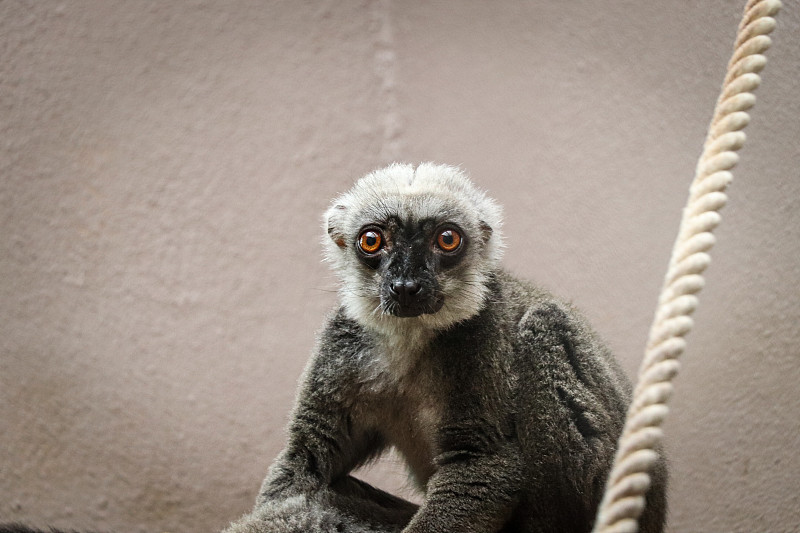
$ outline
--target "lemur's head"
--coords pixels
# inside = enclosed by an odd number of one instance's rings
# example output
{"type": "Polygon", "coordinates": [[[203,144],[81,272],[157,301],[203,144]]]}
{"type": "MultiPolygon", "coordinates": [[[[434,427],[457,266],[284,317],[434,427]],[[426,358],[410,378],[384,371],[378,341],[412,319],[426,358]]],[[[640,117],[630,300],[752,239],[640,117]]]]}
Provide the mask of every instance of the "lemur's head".
{"type": "Polygon", "coordinates": [[[327,259],[332,262],[342,281],[341,296],[347,314],[364,325],[381,329],[397,327],[399,321],[433,330],[446,328],[479,312],[486,296],[488,274],[496,267],[501,255],[501,210],[496,203],[474,187],[465,174],[455,167],[425,163],[415,167],[399,163],[373,172],[359,180],[351,190],[336,199],[325,215],[327,259]]]}

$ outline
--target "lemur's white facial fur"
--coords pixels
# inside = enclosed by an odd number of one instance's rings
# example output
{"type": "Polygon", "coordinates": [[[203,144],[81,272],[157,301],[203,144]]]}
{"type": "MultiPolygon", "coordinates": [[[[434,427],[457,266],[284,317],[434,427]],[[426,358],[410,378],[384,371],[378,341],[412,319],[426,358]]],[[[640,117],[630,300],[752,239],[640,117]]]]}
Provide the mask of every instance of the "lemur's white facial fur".
{"type": "Polygon", "coordinates": [[[332,263],[342,282],[340,293],[344,308],[349,316],[368,328],[394,336],[430,332],[443,329],[475,315],[482,309],[487,293],[487,276],[498,264],[502,251],[501,208],[472,184],[460,169],[450,166],[424,163],[415,168],[407,164],[394,164],[371,173],[359,180],[350,191],[337,198],[325,214],[325,226],[328,236],[325,240],[326,258],[332,263]]]}

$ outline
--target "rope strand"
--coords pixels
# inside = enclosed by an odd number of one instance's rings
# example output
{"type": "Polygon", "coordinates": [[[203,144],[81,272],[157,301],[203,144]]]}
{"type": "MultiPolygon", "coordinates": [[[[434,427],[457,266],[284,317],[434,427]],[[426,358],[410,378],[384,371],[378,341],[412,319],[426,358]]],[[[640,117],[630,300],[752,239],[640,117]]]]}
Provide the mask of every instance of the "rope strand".
{"type": "Polygon", "coordinates": [[[645,495],[650,485],[649,473],[658,460],[657,450],[663,438],[662,424],[668,413],[667,403],[673,392],[672,381],[680,370],[678,359],[685,349],[686,343],[683,338],[693,327],[691,316],[699,302],[697,295],[705,285],[702,274],[710,263],[709,252],[716,240],[711,232],[722,222],[718,212],[726,203],[727,197],[724,192],[732,179],[731,169],[738,163],[739,158],[735,151],[742,147],[747,136],[741,131],[749,122],[748,110],[756,103],[752,93],[760,84],[759,72],[765,67],[766,59],[763,54],[772,44],[768,35],[775,27],[774,17],[781,8],[780,0],[749,0],[739,27],[734,49],[699,161],[661,292],[634,394],[602,502],[599,507],[593,533],[637,533],[639,520],[645,505],[645,495]]]}

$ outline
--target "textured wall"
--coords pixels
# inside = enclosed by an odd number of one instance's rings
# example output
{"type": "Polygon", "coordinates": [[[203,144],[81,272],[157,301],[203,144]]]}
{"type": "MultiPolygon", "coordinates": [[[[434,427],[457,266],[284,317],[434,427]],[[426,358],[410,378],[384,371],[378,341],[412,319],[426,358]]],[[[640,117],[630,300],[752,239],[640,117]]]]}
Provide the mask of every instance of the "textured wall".
{"type": "MultiPolygon", "coordinates": [[[[634,375],[671,245],[744,2],[722,0],[641,2],[540,1],[522,2],[280,2],[0,1],[0,520],[124,531],[191,533],[214,532],[249,508],[268,464],[280,448],[296,382],[325,312],[335,302],[334,280],[319,259],[320,215],[330,198],[362,174],[394,159],[461,164],[507,208],[507,264],[516,274],[535,279],[583,307],[634,375]]],[[[800,302],[800,175],[800,62],[798,2],[787,0],[734,183],[699,311],[666,429],[672,467],[671,532],[796,531],[800,528],[800,393],[800,302]]],[[[394,464],[367,474],[387,487],[403,486],[394,464]]]]}

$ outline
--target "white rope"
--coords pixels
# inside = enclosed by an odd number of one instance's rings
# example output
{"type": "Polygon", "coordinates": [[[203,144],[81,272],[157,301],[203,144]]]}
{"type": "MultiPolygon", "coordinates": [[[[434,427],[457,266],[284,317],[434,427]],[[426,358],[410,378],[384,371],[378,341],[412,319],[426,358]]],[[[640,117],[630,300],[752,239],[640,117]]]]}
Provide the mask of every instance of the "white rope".
{"type": "Polygon", "coordinates": [[[698,304],[697,295],[704,286],[703,272],[710,263],[709,252],[715,242],[712,232],[722,220],[718,212],[728,200],[724,191],[732,179],[731,169],[737,164],[739,158],[735,151],[743,146],[746,136],[741,130],[750,122],[747,112],[755,103],[753,92],[760,84],[759,72],[765,67],[766,59],[763,54],[772,43],[768,35],[776,27],[774,18],[781,6],[780,0],[749,0],[739,27],[733,53],[697,167],[656,310],[639,376],[603,499],[598,510],[594,533],[637,533],[638,520],[645,506],[645,495],[650,485],[649,473],[659,458],[657,451],[663,436],[661,426],[668,413],[667,403],[673,392],[672,382],[679,370],[678,358],[684,351],[686,344],[683,338],[693,327],[691,316],[698,304]]]}

